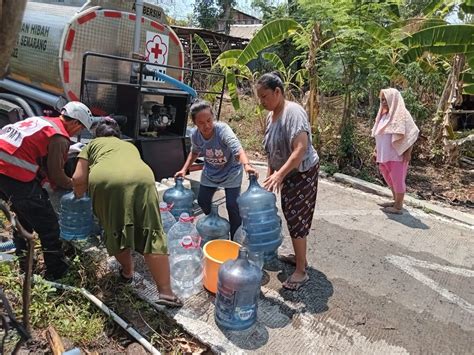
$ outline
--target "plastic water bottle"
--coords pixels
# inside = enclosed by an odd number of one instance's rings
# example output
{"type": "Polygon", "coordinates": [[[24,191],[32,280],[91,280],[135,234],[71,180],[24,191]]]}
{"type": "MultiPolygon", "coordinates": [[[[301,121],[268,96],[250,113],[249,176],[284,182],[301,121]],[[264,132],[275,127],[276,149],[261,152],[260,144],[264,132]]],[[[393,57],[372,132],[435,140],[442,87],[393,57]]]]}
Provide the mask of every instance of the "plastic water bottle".
{"type": "Polygon", "coordinates": [[[251,174],[249,188],[237,200],[242,221],[242,233],[245,237],[242,244],[248,248],[250,252],[263,252],[265,261],[268,262],[277,257],[276,251],[282,242],[281,227],[281,219],[278,215],[278,210],[276,206],[276,196],[272,193],[264,189],[259,185],[256,175],[251,174]]]}
{"type": "Polygon", "coordinates": [[[176,178],[176,182],[175,186],[166,190],[163,195],[163,201],[169,205],[173,205],[171,212],[177,220],[182,213],[186,213],[191,216],[193,207],[194,195],[191,189],[185,188],[183,184],[183,178],[179,177],[180,178],[176,178]]]}
{"type": "Polygon", "coordinates": [[[201,239],[193,223],[193,218],[184,212],[180,217],[177,223],[172,226],[168,233],[168,245],[170,265],[171,286],[175,294],[181,298],[186,298],[198,292],[202,289],[203,272],[203,255],[201,247],[201,239]]]}
{"type": "Polygon", "coordinates": [[[225,329],[232,330],[243,330],[249,328],[256,322],[257,316],[257,308],[261,282],[262,274],[261,270],[255,265],[249,262],[247,248],[241,247],[239,251],[239,257],[235,260],[230,260],[224,263],[220,268],[218,274],[218,285],[215,304],[215,320],[218,325],[225,329]]]}
{"type": "Polygon", "coordinates": [[[159,205],[161,217],[163,228],[166,234],[167,234],[171,227],[176,223],[177,223],[176,220],[170,211],[172,209],[164,202],[160,202],[159,205]]]}
{"type": "Polygon", "coordinates": [[[220,216],[218,212],[218,206],[212,203],[210,214],[198,220],[196,226],[197,230],[200,235],[202,239],[202,246],[206,243],[211,240],[220,239],[229,239],[230,225],[228,221],[220,216]]]}
{"type": "Polygon", "coordinates": [[[66,240],[84,239],[91,235],[93,231],[94,225],[91,199],[85,195],[80,198],[75,198],[74,193],[71,192],[66,194],[61,199],[60,206],[60,216],[59,220],[60,230],[60,237],[66,240]]]}

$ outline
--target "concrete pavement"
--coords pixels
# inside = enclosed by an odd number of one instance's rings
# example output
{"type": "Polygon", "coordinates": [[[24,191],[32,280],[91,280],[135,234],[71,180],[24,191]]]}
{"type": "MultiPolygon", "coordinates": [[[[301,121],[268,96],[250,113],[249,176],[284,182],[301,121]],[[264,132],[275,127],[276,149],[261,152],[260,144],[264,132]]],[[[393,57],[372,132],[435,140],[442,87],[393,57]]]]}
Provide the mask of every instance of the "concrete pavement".
{"type": "MultiPolygon", "coordinates": [[[[181,310],[164,310],[193,335],[217,352],[228,353],[352,353],[472,353],[474,349],[474,249],[473,228],[410,207],[402,216],[385,215],[377,204],[385,199],[325,180],[320,180],[318,200],[311,233],[308,239],[309,283],[297,292],[281,289],[281,283],[292,271],[293,267],[278,262],[265,271],[257,324],[249,330],[241,332],[225,332],[214,324],[214,296],[205,291],[188,299],[181,310]]],[[[291,251],[291,241],[286,237],[281,248],[283,253],[291,251]]],[[[190,175],[191,181],[199,181],[199,171],[190,175]]],[[[222,202],[223,192],[219,191],[214,198],[222,202]]],[[[225,216],[225,204],[221,204],[220,213],[225,216]]]]}

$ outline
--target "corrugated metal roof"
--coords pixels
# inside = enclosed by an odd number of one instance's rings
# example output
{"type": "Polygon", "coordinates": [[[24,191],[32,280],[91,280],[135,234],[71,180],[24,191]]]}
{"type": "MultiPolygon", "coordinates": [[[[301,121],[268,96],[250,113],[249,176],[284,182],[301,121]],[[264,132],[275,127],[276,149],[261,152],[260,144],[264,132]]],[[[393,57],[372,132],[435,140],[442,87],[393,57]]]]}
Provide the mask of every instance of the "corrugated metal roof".
{"type": "Polygon", "coordinates": [[[254,24],[252,25],[231,25],[229,35],[235,37],[250,39],[254,36],[257,31],[264,25],[260,24],[254,24]]]}

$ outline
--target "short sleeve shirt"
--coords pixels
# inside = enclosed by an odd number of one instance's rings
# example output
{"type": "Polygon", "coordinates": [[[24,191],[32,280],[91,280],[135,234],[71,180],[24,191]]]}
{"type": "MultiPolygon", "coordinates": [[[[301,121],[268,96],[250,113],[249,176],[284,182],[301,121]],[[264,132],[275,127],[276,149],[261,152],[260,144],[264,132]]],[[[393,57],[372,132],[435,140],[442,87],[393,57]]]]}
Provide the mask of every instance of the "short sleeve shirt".
{"type": "Polygon", "coordinates": [[[192,148],[192,152],[196,153],[200,156],[204,158],[204,169],[201,178],[201,184],[205,186],[231,188],[240,186],[242,181],[243,171],[242,166],[236,158],[242,147],[240,142],[233,131],[226,123],[220,122],[214,123],[214,134],[210,139],[206,140],[199,131],[198,128],[194,130],[191,136],[192,148]]]}
{"type": "Polygon", "coordinates": [[[295,138],[302,132],[307,132],[308,145],[302,161],[298,167],[298,172],[304,172],[315,166],[319,161],[318,155],[312,144],[311,132],[307,114],[303,108],[295,102],[287,101],[280,118],[272,123],[272,112],[267,116],[267,126],[264,138],[264,147],[270,167],[274,170],[279,170],[286,162],[289,158],[293,150],[292,145],[295,138]]]}

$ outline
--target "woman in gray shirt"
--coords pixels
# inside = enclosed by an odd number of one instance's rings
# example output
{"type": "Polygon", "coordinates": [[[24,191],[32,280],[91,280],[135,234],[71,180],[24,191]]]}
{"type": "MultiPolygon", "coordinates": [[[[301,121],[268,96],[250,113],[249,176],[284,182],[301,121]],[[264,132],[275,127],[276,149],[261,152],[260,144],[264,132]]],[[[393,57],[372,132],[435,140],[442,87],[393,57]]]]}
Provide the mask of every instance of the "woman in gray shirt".
{"type": "Polygon", "coordinates": [[[226,200],[226,207],[229,215],[230,229],[232,239],[241,222],[237,201],[240,194],[243,172],[257,174],[256,170],[250,165],[248,158],[233,130],[224,122],[215,122],[211,105],[205,101],[198,101],[193,103],[190,109],[191,118],[196,127],[191,137],[192,147],[187,159],[181,170],[176,173],[175,177],[184,176],[189,168],[199,156],[204,156],[204,167],[201,177],[198,199],[198,204],[206,215],[211,212],[212,197],[219,186],[225,188],[226,200]]]}
{"type": "Polygon", "coordinates": [[[282,284],[286,289],[297,290],[310,279],[306,271],[307,264],[306,253],[306,238],[309,233],[313,217],[317,194],[319,163],[319,158],[316,151],[312,145],[311,131],[306,112],[299,104],[285,100],[283,83],[280,77],[275,73],[266,73],[257,81],[257,93],[261,103],[269,112],[264,140],[264,146],[268,161],[268,173],[263,185],[266,189],[277,193],[281,191],[281,204],[294,249],[294,253],[286,256],[280,256],[280,260],[296,265],[296,271],[282,284]]]}

